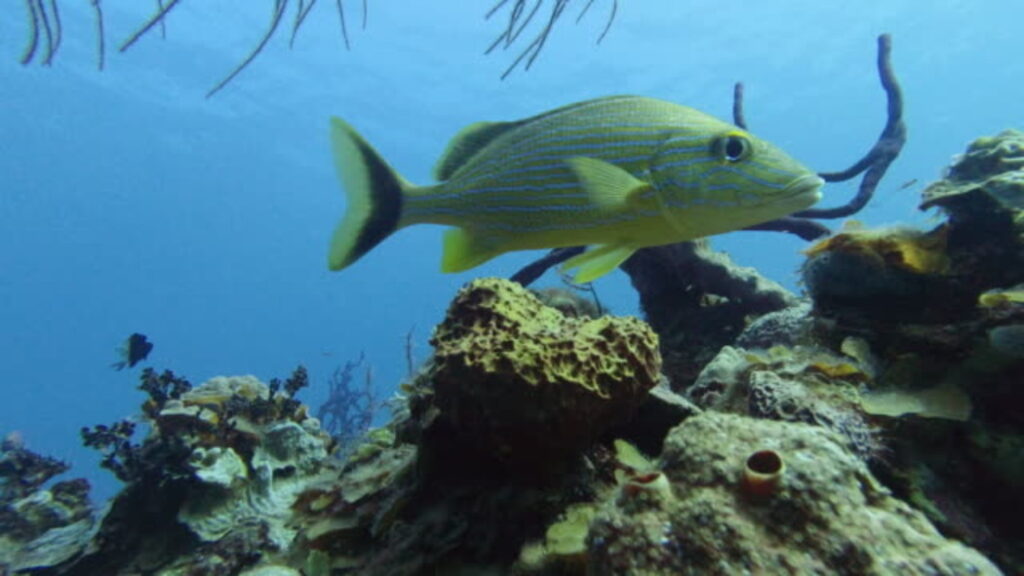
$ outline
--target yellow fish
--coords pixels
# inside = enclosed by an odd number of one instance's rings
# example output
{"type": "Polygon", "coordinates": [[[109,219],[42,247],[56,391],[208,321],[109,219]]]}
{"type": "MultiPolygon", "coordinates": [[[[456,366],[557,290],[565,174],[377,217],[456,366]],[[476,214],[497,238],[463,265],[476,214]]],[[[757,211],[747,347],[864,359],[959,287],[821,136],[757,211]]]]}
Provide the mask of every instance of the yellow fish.
{"type": "Polygon", "coordinates": [[[738,128],[693,109],[660,100],[633,96],[614,96],[576,103],[520,121],[471,124],[456,135],[434,169],[438,185],[414,186],[401,177],[351,126],[337,117],[330,120],[335,163],[347,195],[348,208],[330,243],[329,268],[337,271],[352,264],[395,231],[414,224],[430,223],[451,226],[443,238],[442,272],[466,271],[508,251],[587,245],[590,249],[564,263],[566,268],[578,268],[574,281],[587,283],[615,269],[639,248],[669,244],[747,227],[805,209],[820,199],[821,178],[774,146],[738,128]]]}
{"type": "Polygon", "coordinates": [[[1020,285],[1010,289],[997,289],[988,291],[979,295],[978,302],[981,307],[1008,307],[1017,304],[1024,304],[1024,285],[1020,285]]]}

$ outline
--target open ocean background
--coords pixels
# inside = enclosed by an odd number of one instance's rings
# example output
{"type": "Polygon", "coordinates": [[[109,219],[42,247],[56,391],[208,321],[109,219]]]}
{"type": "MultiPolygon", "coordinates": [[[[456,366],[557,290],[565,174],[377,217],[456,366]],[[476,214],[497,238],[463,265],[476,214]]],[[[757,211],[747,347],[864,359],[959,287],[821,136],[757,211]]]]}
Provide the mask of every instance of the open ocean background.
{"type": "MultiPolygon", "coordinates": [[[[94,16],[88,2],[61,2],[64,40],[52,68],[17,63],[28,36],[24,4],[10,0],[0,8],[0,424],[0,434],[19,430],[30,449],[67,460],[94,484],[99,499],[112,495],[117,483],[97,466],[98,454],[80,447],[79,428],[135,415],[145,394],[135,389],[139,369],[113,372],[114,350],[132,331],[144,332],[156,345],[146,365],[171,369],[197,383],[216,375],[288,376],[298,363],[308,367],[313,385],[299,396],[314,408],[326,398],[326,380],[336,367],[364,352],[380,397],[389,397],[407,373],[404,346],[411,329],[417,361],[430,354],[427,339],[458,287],[473,277],[512,274],[540,253],[509,254],[464,274],[439,274],[441,228],[419,227],[403,231],[341,274],[326,271],[326,244],[345,206],[329,153],[328,116],[348,119],[408,180],[425,184],[449,137],[471,121],[519,119],[572,101],[626,92],[668,99],[729,119],[734,81],[746,82],[746,117],[753,131],[820,172],[846,168],[873,144],[885,121],[885,102],[875,68],[877,34],[892,33],[894,66],[904,89],[910,141],[859,220],[872,224],[931,224],[931,216],[917,211],[918,194],[971,139],[1024,125],[1024,58],[1019,57],[1024,4],[1018,0],[867,0],[841,4],[811,0],[730,3],[674,0],[620,2],[618,16],[602,45],[595,46],[612,2],[598,0],[581,24],[572,24],[582,2],[572,4],[531,71],[498,78],[532,36],[528,34],[505,53],[482,55],[506,23],[506,11],[485,22],[489,2],[370,0],[367,29],[359,30],[360,2],[346,2],[351,50],[345,51],[333,2],[319,2],[289,52],[290,11],[277,36],[250,68],[211,100],[203,95],[250,51],[266,29],[273,3],[238,0],[182,2],[167,19],[167,38],[151,33],[123,55],[115,48],[153,12],[155,2],[106,1],[107,69],[97,72],[94,16]]],[[[742,232],[715,238],[713,245],[796,291],[803,242],[784,234],[742,232]]],[[[600,297],[617,314],[637,314],[637,301],[624,274],[617,272],[597,282],[600,297]]],[[[823,207],[843,203],[854,193],[852,184],[826,186],[823,207]]],[[[537,285],[558,285],[551,274],[537,285]]]]}

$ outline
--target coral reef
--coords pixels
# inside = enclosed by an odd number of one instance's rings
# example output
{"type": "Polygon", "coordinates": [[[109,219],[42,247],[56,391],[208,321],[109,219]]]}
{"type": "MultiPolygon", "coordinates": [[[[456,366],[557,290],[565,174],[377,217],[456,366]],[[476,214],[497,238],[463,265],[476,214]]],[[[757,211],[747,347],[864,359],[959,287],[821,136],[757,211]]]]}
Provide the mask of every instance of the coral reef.
{"type": "Polygon", "coordinates": [[[689,387],[703,368],[723,346],[731,344],[753,318],[796,305],[797,298],[776,283],[761,276],[752,268],[736,266],[726,254],[713,251],[702,241],[646,249],[638,252],[623,265],[640,297],[644,314],[659,337],[665,373],[673,390],[682,391],[689,387]]]}
{"type": "Polygon", "coordinates": [[[983,549],[1013,573],[1024,568],[1024,551],[1016,544],[1024,535],[1013,512],[1024,505],[1021,489],[1024,479],[1010,454],[1024,428],[1024,417],[1019,409],[1024,393],[1016,384],[1024,373],[1021,351],[1024,316],[1018,289],[1024,279],[1024,214],[1024,134],[1012,130],[976,140],[947,169],[944,178],[925,188],[922,208],[940,208],[946,220],[928,232],[898,229],[846,231],[809,249],[803,277],[814,303],[812,332],[820,344],[836,351],[846,338],[859,337],[875,358],[874,378],[862,384],[860,406],[886,439],[887,456],[875,463],[876,471],[897,494],[919,507],[945,532],[983,549]]]}
{"type": "Polygon", "coordinates": [[[302,367],[284,382],[274,379],[267,385],[250,376],[213,378],[196,387],[169,372],[143,371],[140,387],[150,396],[142,407],[151,431],[138,445],[132,441],[133,428],[122,423],[82,430],[85,442],[105,452],[104,462],[127,486],[112,502],[89,549],[66,572],[71,574],[153,572],[164,574],[234,574],[287,550],[298,532],[291,524],[293,503],[311,486],[335,478],[340,467],[330,456],[334,443],[293,396],[309,382],[302,367]]]}
{"type": "Polygon", "coordinates": [[[818,427],[708,412],[689,419],[671,432],[658,464],[673,487],[667,498],[635,499],[625,491],[599,510],[589,528],[587,573],[598,575],[627,574],[669,575],[702,574],[1000,574],[999,570],[978,552],[943,537],[919,511],[892,496],[870,473],[862,461],[818,427]],[[754,499],[745,494],[742,481],[745,462],[752,453],[768,448],[784,456],[786,471],[773,494],[754,499]]]}
{"type": "Polygon", "coordinates": [[[806,251],[809,257],[803,269],[803,277],[817,308],[822,311],[855,311],[858,316],[884,319],[890,322],[935,322],[947,319],[952,310],[974,305],[977,296],[960,291],[950,271],[949,257],[945,253],[948,231],[945,226],[928,233],[905,229],[877,230],[846,230],[817,244],[806,251]]]}
{"type": "Polygon", "coordinates": [[[687,394],[698,406],[710,410],[740,414],[759,418],[817,425],[836,433],[845,440],[845,447],[865,459],[872,459],[881,448],[873,427],[863,415],[860,405],[860,386],[872,380],[871,369],[854,358],[839,355],[819,347],[800,347],[788,348],[779,346],[763,352],[753,352],[726,346],[705,369],[687,394]]]}
{"type": "Polygon", "coordinates": [[[85,479],[62,480],[47,488],[43,487],[53,478],[68,470],[67,464],[35,453],[27,449],[18,435],[12,432],[0,446],[0,574],[16,573],[65,563],[83,552],[95,533],[96,523],[88,498],[89,485],[85,479]]]}
{"type": "MultiPolygon", "coordinates": [[[[1014,185],[1019,176],[1019,134],[977,140],[925,199],[949,217],[932,231],[848,228],[810,249],[804,272],[810,303],[695,243],[645,250],[626,263],[651,326],[633,318],[598,317],[565,291],[547,291],[539,297],[511,282],[478,279],[460,290],[431,339],[435,354],[401,388],[390,422],[341,450],[294,397],[307,375],[265,385],[251,377],[216,378],[196,388],[170,372],[143,371],[145,438],[137,443],[133,420],[82,431],[87,443],[104,451],[104,464],[127,483],[124,491],[50,561],[22,563],[0,547],[3,563],[45,573],[456,575],[771,574],[1018,574],[1024,566],[1018,510],[1024,507],[1024,390],[1024,268],[1014,185]]],[[[62,541],[62,526],[88,520],[70,513],[49,524],[24,524],[16,512],[63,495],[38,496],[55,462],[5,466],[21,457],[5,456],[0,471],[19,470],[23,484],[6,481],[3,520],[25,542],[62,541]]],[[[359,412],[358,394],[330,408],[359,412]]]]}
{"type": "Polygon", "coordinates": [[[49,568],[60,574],[130,573],[177,574],[304,573],[404,574],[501,572],[516,560],[524,543],[542,534],[567,507],[592,501],[598,488],[614,482],[609,448],[603,442],[611,429],[627,423],[641,406],[656,422],[645,434],[659,435],[695,409],[665,390],[646,402],[660,375],[656,336],[636,318],[572,318],[544,305],[518,284],[483,279],[462,290],[433,337],[437,354],[405,388],[410,396],[394,404],[395,417],[387,427],[369,432],[344,460],[336,458],[336,444],[293,396],[308,380],[302,369],[287,381],[264,384],[252,377],[217,377],[196,387],[170,372],[143,371],[140,387],[148,394],[142,411],[149,433],[138,442],[132,421],[82,430],[85,441],[103,452],[105,465],[127,484],[98,521],[89,545],[67,564],[49,568]]]}
{"type": "MultiPolygon", "coordinates": [[[[101,466],[111,471],[121,482],[130,483],[153,481],[160,482],[172,477],[188,476],[188,472],[183,464],[189,450],[180,437],[169,434],[154,435],[148,443],[137,445],[131,442],[137,425],[130,418],[108,425],[97,425],[91,428],[82,428],[81,435],[85,446],[95,448],[103,454],[101,466]]],[[[191,389],[191,383],[168,370],[160,374],[149,367],[141,372],[139,389],[147,393],[148,398],[142,407],[143,412],[148,418],[152,418],[171,401],[180,406],[178,398],[191,389]]],[[[200,412],[200,408],[193,408],[190,412],[181,407],[186,416],[200,412]]],[[[208,419],[213,418],[214,413],[207,411],[204,416],[208,419]]]]}
{"type": "MultiPolygon", "coordinates": [[[[964,196],[980,195],[996,203],[1004,210],[1017,214],[1024,208],[1024,198],[1021,194],[1023,184],[1021,172],[1024,168],[1024,132],[1017,130],[1006,130],[994,136],[978,138],[970,144],[965,152],[956,158],[946,171],[945,178],[930,185],[923,193],[922,209],[937,206],[945,207],[955,214],[965,206],[959,202],[968,201],[964,196]]],[[[1024,221],[1015,220],[1015,224],[1022,225],[1024,221]]]]}
{"type": "Polygon", "coordinates": [[[851,319],[869,317],[875,325],[887,319],[894,323],[944,323],[971,317],[982,293],[990,289],[1007,288],[1024,282],[1024,253],[1021,249],[1024,200],[1024,133],[1010,130],[993,137],[979,138],[947,169],[945,178],[928,186],[923,194],[922,209],[938,207],[947,215],[947,222],[926,233],[900,229],[875,231],[853,230],[839,234],[810,249],[803,277],[819,311],[851,319]]]}
{"type": "Polygon", "coordinates": [[[950,263],[950,274],[962,278],[962,290],[973,298],[970,304],[977,302],[979,294],[987,290],[1009,288],[1024,282],[1024,153],[1024,132],[1008,130],[995,136],[976,139],[948,168],[944,178],[928,186],[923,193],[922,209],[938,207],[946,214],[948,221],[947,253],[950,263]]]}
{"type": "Polygon", "coordinates": [[[613,482],[607,448],[598,442],[603,432],[628,420],[640,403],[667,428],[673,416],[681,420],[687,405],[663,393],[656,402],[643,402],[646,390],[655,384],[658,373],[657,338],[636,319],[571,317],[547,306],[517,284],[486,278],[471,283],[460,291],[431,339],[437,352],[421,373],[403,388],[409,396],[387,429],[371,433],[368,443],[356,450],[335,486],[306,494],[298,506],[310,548],[328,555],[332,566],[360,574],[503,573],[519,555],[522,544],[541,535],[569,507],[583,508],[603,483],[613,482]]]}
{"type": "Polygon", "coordinates": [[[807,344],[813,342],[812,332],[813,320],[810,315],[811,307],[809,302],[803,301],[792,306],[768,313],[751,322],[740,334],[735,341],[734,346],[750,349],[766,349],[776,346],[794,346],[798,344],[807,344]]]}

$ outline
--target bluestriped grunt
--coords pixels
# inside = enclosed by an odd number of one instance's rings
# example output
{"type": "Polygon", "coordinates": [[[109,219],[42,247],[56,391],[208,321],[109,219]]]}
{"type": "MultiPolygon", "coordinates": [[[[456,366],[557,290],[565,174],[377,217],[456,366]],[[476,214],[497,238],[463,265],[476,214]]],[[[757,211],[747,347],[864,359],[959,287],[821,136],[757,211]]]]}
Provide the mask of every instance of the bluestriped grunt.
{"type": "Polygon", "coordinates": [[[350,265],[398,229],[424,222],[452,226],[443,239],[442,272],[466,271],[508,251],[586,245],[590,248],[564,265],[578,270],[575,281],[588,282],[614,269],[639,248],[673,243],[728,231],[771,220],[808,207],[820,198],[821,178],[777,148],[741,129],[690,108],[642,96],[614,96],[576,103],[520,121],[475,123],[455,135],[435,168],[436,185],[417,187],[404,180],[351,126],[337,117],[330,120],[334,159],[348,198],[347,212],[333,235],[329,253],[329,268],[337,271],[350,265]]]}

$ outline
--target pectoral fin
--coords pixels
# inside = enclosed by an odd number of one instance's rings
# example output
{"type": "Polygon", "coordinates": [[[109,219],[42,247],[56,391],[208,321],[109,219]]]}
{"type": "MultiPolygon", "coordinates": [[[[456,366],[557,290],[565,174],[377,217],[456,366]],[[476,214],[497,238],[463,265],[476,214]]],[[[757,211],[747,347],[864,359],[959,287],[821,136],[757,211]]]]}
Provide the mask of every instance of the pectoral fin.
{"type": "Polygon", "coordinates": [[[577,283],[585,283],[590,282],[614,270],[634,253],[635,248],[621,245],[601,245],[591,249],[568,260],[562,265],[562,270],[579,268],[572,280],[577,283]]]}
{"type": "Polygon", "coordinates": [[[652,185],[637,178],[622,168],[604,161],[587,157],[574,157],[566,160],[566,162],[594,204],[603,208],[615,209],[624,207],[638,198],[640,194],[650,189],[652,185]]]}

